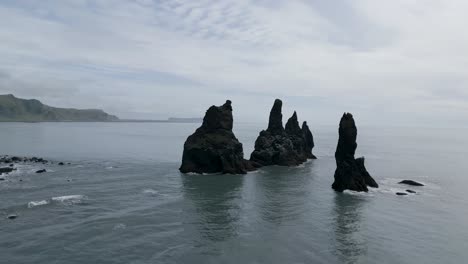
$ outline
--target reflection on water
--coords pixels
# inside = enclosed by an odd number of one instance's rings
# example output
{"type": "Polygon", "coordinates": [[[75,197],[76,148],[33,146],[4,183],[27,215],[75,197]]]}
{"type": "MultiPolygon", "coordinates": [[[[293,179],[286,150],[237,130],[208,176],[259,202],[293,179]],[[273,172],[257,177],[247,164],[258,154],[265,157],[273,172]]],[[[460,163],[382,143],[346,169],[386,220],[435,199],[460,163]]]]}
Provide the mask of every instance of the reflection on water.
{"type": "MultiPolygon", "coordinates": [[[[202,237],[208,240],[217,242],[226,240],[232,237],[237,236],[238,224],[240,217],[241,191],[244,178],[238,175],[182,175],[183,190],[184,196],[189,203],[185,208],[184,217],[184,222],[189,229],[194,226],[198,229],[193,232],[199,232],[202,237]]],[[[205,241],[199,241],[201,244],[205,241]]]]}
{"type": "Polygon", "coordinates": [[[362,236],[361,228],[362,220],[362,206],[366,201],[365,197],[341,193],[337,193],[334,200],[335,202],[334,207],[335,223],[335,238],[336,254],[343,263],[359,263],[359,257],[367,255],[367,241],[362,236]]]}
{"type": "Polygon", "coordinates": [[[305,212],[304,208],[307,201],[308,192],[307,188],[310,180],[309,167],[293,168],[273,166],[265,168],[263,173],[256,178],[256,197],[255,202],[259,204],[257,206],[260,210],[260,217],[265,221],[279,225],[285,222],[292,221],[300,218],[305,212]],[[297,170],[304,170],[304,173],[297,173],[297,170]],[[294,168],[296,170],[294,174],[294,168]]]}

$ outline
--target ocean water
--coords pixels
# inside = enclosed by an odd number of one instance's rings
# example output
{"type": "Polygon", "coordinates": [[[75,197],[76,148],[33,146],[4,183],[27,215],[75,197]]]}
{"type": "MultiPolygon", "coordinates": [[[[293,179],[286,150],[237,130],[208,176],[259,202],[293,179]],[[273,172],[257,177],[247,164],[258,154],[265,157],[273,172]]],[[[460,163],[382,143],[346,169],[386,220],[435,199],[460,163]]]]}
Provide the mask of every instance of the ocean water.
{"type": "MultiPolygon", "coordinates": [[[[468,184],[468,146],[467,129],[400,127],[359,127],[357,155],[366,156],[366,166],[381,187],[368,193],[334,192],[331,188],[335,168],[334,153],[337,141],[337,127],[318,127],[309,122],[317,144],[313,151],[319,158],[296,168],[268,167],[246,175],[184,175],[178,172],[185,138],[197,128],[197,124],[132,123],[0,123],[0,154],[43,157],[55,163],[51,165],[24,164],[0,182],[0,263],[274,263],[466,263],[468,258],[468,200],[465,189],[468,184]],[[425,187],[412,187],[396,184],[402,179],[411,179],[425,183],[425,187]],[[407,189],[415,190],[417,194],[401,197],[394,194],[407,189]],[[34,170],[46,168],[48,173],[36,174],[34,170]],[[7,219],[8,214],[18,214],[18,219],[7,219]],[[72,163],[65,166],[56,165],[58,161],[72,163]]],[[[250,155],[256,137],[265,124],[235,123],[235,133],[244,145],[246,156],[250,155]]]]}

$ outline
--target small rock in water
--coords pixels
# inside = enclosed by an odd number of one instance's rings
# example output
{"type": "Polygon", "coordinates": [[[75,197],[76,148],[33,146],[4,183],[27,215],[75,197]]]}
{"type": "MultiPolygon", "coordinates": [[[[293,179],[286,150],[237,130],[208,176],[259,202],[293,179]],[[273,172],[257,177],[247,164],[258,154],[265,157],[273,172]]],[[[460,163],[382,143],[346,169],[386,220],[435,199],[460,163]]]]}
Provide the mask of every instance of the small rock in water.
{"type": "Polygon", "coordinates": [[[417,193],[415,191],[411,190],[407,189],[409,190],[406,190],[406,192],[411,193],[417,193]]]}
{"type": "Polygon", "coordinates": [[[0,168],[0,175],[4,173],[9,173],[13,171],[14,170],[15,170],[14,168],[10,167],[2,167],[4,168],[0,168]]]}
{"type": "Polygon", "coordinates": [[[59,162],[58,165],[63,166],[65,164],[63,162],[59,162]]]}
{"type": "Polygon", "coordinates": [[[401,196],[408,195],[407,193],[399,192],[398,192],[395,194],[401,196]]]}
{"type": "Polygon", "coordinates": [[[13,167],[14,167],[14,164],[11,164],[8,166],[13,167]]]}
{"type": "Polygon", "coordinates": [[[424,186],[424,184],[411,180],[404,180],[398,183],[401,184],[405,184],[415,186],[424,186]]]}
{"type": "Polygon", "coordinates": [[[5,178],[0,178],[0,181],[5,181],[5,178]]]}
{"type": "Polygon", "coordinates": [[[15,214],[11,214],[7,216],[7,218],[12,220],[17,218],[18,216],[15,214]]]}
{"type": "Polygon", "coordinates": [[[46,171],[46,169],[43,169],[36,171],[36,173],[45,173],[46,171]]]}

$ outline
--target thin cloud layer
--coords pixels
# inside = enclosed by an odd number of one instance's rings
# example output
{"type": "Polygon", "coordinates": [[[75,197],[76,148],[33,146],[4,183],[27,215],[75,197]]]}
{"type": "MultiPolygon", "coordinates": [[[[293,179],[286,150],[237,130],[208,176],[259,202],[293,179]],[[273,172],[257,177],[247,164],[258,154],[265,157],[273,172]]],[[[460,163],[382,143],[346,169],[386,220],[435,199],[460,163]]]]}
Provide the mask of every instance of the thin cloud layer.
{"type": "Polygon", "coordinates": [[[299,110],[305,119],[336,123],[341,111],[353,111],[365,122],[373,123],[382,117],[409,122],[413,120],[428,122],[448,121],[458,122],[468,117],[468,74],[468,34],[463,28],[468,22],[463,11],[468,9],[467,1],[404,1],[343,0],[339,2],[322,0],[302,1],[264,1],[230,0],[216,1],[150,0],[50,1],[9,0],[0,2],[0,57],[0,92],[38,98],[49,104],[76,107],[99,107],[126,118],[165,118],[171,116],[201,116],[208,105],[221,103],[228,98],[233,100],[236,117],[243,120],[264,120],[274,97],[284,98],[286,111],[299,110]]]}

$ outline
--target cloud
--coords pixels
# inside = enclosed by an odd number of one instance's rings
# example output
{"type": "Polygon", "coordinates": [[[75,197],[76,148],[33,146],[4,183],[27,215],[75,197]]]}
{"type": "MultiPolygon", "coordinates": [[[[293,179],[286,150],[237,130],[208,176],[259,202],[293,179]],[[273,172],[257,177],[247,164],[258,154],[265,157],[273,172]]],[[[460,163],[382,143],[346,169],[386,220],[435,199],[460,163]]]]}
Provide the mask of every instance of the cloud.
{"type": "Polygon", "coordinates": [[[208,105],[222,103],[227,97],[234,101],[236,115],[245,120],[264,120],[273,99],[279,97],[292,104],[288,107],[301,109],[305,118],[335,123],[342,111],[353,111],[368,123],[378,121],[381,113],[386,113],[396,121],[418,119],[443,119],[448,116],[457,121],[468,117],[466,89],[468,82],[466,56],[468,52],[468,33],[464,30],[467,20],[463,12],[468,6],[465,1],[428,0],[424,5],[414,0],[399,0],[388,2],[368,0],[343,0],[339,3],[322,0],[300,1],[263,1],[238,0],[206,1],[159,0],[40,1],[1,1],[0,54],[2,61],[0,72],[8,75],[8,85],[3,81],[0,91],[42,98],[58,105],[71,104],[75,107],[101,107],[127,117],[164,118],[170,116],[200,116],[208,105]]]}

